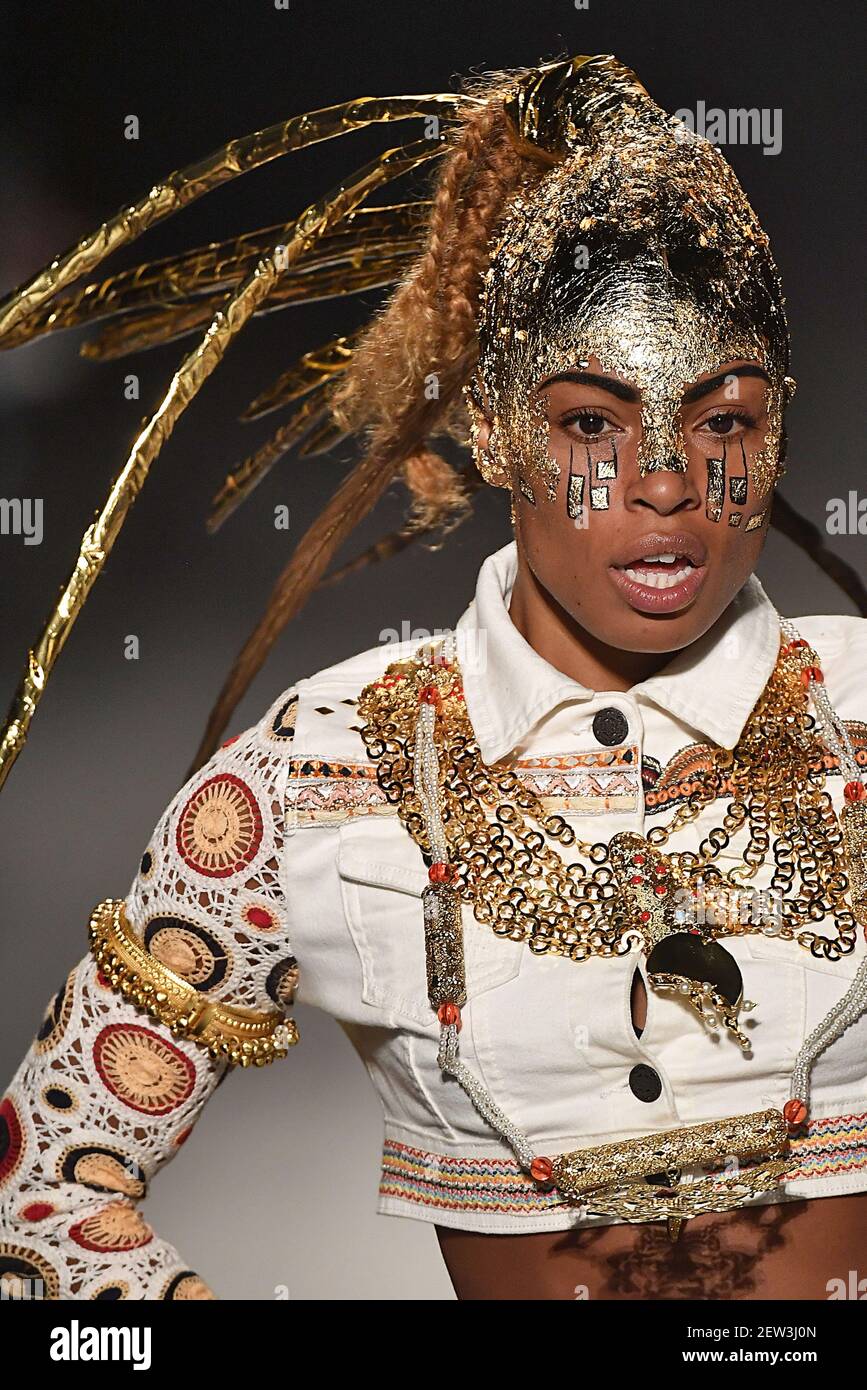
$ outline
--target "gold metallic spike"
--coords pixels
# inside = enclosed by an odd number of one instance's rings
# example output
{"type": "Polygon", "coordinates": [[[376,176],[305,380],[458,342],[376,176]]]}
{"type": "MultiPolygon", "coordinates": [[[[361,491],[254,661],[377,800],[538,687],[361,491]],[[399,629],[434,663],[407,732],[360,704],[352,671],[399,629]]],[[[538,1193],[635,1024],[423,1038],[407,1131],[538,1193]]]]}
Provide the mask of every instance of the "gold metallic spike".
{"type": "MultiPolygon", "coordinates": [[[[48,334],[121,316],[125,319],[168,308],[188,313],[193,304],[202,306],[202,317],[190,324],[189,332],[204,322],[218,295],[241,281],[274,242],[283,225],[279,224],[224,242],[192,250],[174,258],[143,264],[102,281],[95,281],[42,307],[0,341],[0,351],[9,350],[48,334]]],[[[394,282],[407,261],[420,251],[423,244],[423,231],[402,210],[417,205],[401,204],[391,208],[358,208],[357,213],[394,214],[344,229],[338,228],[309,254],[300,258],[292,272],[275,288],[273,299],[284,305],[337,296],[394,282]]],[[[100,358],[116,354],[123,348],[115,343],[111,352],[84,344],[81,355],[100,358]]],[[[421,199],[417,207],[429,209],[430,203],[421,199]]],[[[141,321],[136,318],[132,329],[138,329],[141,321]]]]}
{"type": "Polygon", "coordinates": [[[450,94],[362,98],[298,116],[234,140],[199,161],[169,175],[136,204],[123,209],[44,268],[32,279],[0,303],[0,340],[78,278],[91,272],[110,254],[137,239],[143,232],[220,186],[287,153],[376,123],[428,116],[447,118],[455,113],[459,103],[473,104],[474,99],[450,94]]]}
{"type": "MultiPolygon", "coordinates": [[[[98,321],[113,315],[130,313],[177,302],[184,305],[191,297],[238,284],[274,243],[284,224],[276,224],[229,239],[132,267],[101,281],[94,281],[44,307],[4,337],[0,350],[7,350],[45,334],[98,321]]],[[[420,249],[423,243],[423,219],[430,209],[430,200],[357,208],[352,216],[321,239],[308,255],[300,257],[292,276],[326,271],[329,266],[359,265],[368,257],[386,258],[420,249]]]]}
{"type": "Polygon", "coordinates": [[[188,303],[180,303],[169,306],[158,306],[147,311],[127,316],[106,325],[101,332],[81,344],[79,351],[81,356],[91,361],[110,361],[133,353],[169,344],[198,331],[210,323],[227,296],[224,292],[188,303]]]}
{"type": "Polygon", "coordinates": [[[310,431],[298,447],[297,454],[298,458],[308,458],[326,453],[347,437],[346,432],[337,422],[328,415],[310,431]]]}
{"type": "MultiPolygon", "coordinates": [[[[174,341],[204,327],[218,310],[225,296],[219,292],[192,301],[155,308],[139,314],[130,314],[106,325],[100,334],[82,345],[79,353],[91,360],[109,360],[174,341]]],[[[330,265],[305,277],[285,277],[285,282],[277,285],[267,299],[256,311],[256,317],[290,307],[296,304],[338,297],[391,285],[403,276],[418,248],[387,259],[373,258],[353,269],[330,265]]]]}
{"type": "Polygon", "coordinates": [[[321,389],[316,389],[300,406],[289,421],[284,424],[258,449],[229,474],[212,500],[210,512],[206,520],[206,530],[213,535],[250,494],[272,468],[325,413],[321,389]]]}
{"type": "MultiPolygon", "coordinates": [[[[215,317],[203,339],[180,364],[157,411],[140,433],[97,518],[85,532],[75,566],[34,648],[28,651],[26,669],[14,697],[0,740],[0,784],[1,788],[26,740],[30,724],[55,662],[145,480],[151,466],[184,410],[223,358],[226,351],[270,291],[280,273],[272,256],[265,256],[215,317]]],[[[429,142],[422,141],[387,151],[363,167],[287,225],[281,239],[281,269],[287,267],[326,230],[360,203],[372,190],[413,169],[441,152],[429,142]]]]}
{"type": "Polygon", "coordinates": [[[669,1239],[673,1244],[677,1241],[684,1224],[684,1217],[669,1216],[667,1222],[669,1239]]]}
{"type": "Polygon", "coordinates": [[[351,358],[352,351],[366,329],[363,325],[352,334],[338,336],[317,348],[303,354],[295,364],[282,374],[276,381],[257,396],[239,417],[243,420],[253,420],[306,394],[314,388],[319,386],[345,368],[351,358]]]}

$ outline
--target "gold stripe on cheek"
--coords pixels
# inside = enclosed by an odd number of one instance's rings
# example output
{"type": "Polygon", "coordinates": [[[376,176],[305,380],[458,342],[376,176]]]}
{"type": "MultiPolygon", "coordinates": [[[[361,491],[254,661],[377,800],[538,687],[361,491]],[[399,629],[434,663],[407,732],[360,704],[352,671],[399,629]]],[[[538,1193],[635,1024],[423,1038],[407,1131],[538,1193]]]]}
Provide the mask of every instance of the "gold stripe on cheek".
{"type": "Polygon", "coordinates": [[[715,522],[719,522],[721,518],[725,492],[725,446],[722,459],[706,458],[707,474],[706,497],[706,517],[715,522]]]}
{"type": "Polygon", "coordinates": [[[618,470],[618,461],[615,447],[611,459],[600,459],[597,463],[596,473],[597,481],[611,480],[616,479],[618,470]]]}
{"type": "Polygon", "coordinates": [[[582,514],[583,506],[584,476],[580,473],[573,473],[570,468],[567,490],[567,515],[572,519],[577,519],[582,514]]]}

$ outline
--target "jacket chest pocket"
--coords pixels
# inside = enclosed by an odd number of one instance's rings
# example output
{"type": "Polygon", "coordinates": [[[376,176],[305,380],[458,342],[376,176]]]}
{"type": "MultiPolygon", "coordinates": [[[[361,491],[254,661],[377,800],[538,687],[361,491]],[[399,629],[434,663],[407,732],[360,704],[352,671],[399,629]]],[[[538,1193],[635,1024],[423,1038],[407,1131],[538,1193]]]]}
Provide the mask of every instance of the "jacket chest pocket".
{"type": "MultiPolygon", "coordinates": [[[[762,908],[771,914],[766,929],[748,931],[749,954],[756,960],[768,960],[800,966],[806,971],[829,975],[840,982],[841,994],[851,982],[865,953],[864,932],[856,926],[854,948],[837,954],[832,950],[830,956],[819,947],[813,949],[793,938],[780,936],[778,929],[783,923],[780,901],[769,887],[774,869],[771,853],[753,877],[741,880],[743,895],[741,906],[742,920],[750,926],[758,927],[762,908]]],[[[806,921],[798,930],[798,936],[805,932],[835,942],[837,934],[833,913],[818,921],[806,921]]],[[[741,855],[725,852],[719,855],[715,862],[723,874],[743,863],[741,855]]]]}
{"type": "MultiPolygon", "coordinates": [[[[421,852],[399,821],[374,817],[340,827],[337,863],[346,921],[362,966],[362,1000],[394,1015],[434,1029],[437,1017],[428,1002],[422,894],[429,881],[421,852]]],[[[468,998],[510,981],[519,973],[524,945],[500,937],[476,921],[470,906],[462,905],[465,966],[468,998]]]]}
{"type": "MultiPolygon", "coordinates": [[[[773,1043],[781,1066],[789,1070],[802,1044],[850,987],[865,953],[863,934],[859,928],[853,950],[833,958],[775,930],[784,920],[772,893],[760,904],[749,897],[752,891],[768,891],[774,867],[771,854],[752,879],[742,879],[745,892],[742,904],[742,921],[751,928],[739,941],[745,996],[756,1001],[757,1007],[744,1026],[754,1039],[757,1059],[763,1058],[761,1049],[773,1043]],[[770,920],[764,930],[758,930],[761,906],[770,910],[770,920]]],[[[837,935],[832,915],[815,922],[806,922],[803,929],[833,941],[837,935]]],[[[722,853],[715,862],[723,873],[743,862],[740,854],[722,853]]],[[[833,1053],[834,1065],[846,1062],[849,1040],[836,1043],[828,1055],[833,1053]]],[[[732,938],[723,937],[720,944],[732,950],[732,938]]],[[[822,1057],[817,1064],[817,1074],[828,1066],[822,1057]]]]}

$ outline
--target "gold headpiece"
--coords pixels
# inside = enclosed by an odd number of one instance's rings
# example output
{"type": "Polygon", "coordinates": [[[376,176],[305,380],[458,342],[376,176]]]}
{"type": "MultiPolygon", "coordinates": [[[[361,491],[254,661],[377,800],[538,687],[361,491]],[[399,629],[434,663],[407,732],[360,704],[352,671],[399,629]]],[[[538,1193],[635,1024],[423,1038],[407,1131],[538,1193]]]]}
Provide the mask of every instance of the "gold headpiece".
{"type": "Polygon", "coordinates": [[[563,159],[529,191],[514,195],[493,246],[481,301],[476,401],[485,399],[497,432],[499,458],[513,478],[541,478],[553,497],[559,468],[548,453],[547,424],[534,397],[534,384],[595,355],[605,370],[634,382],[641,389],[644,426],[638,461],[641,471],[687,468],[679,421],[680,401],[687,384],[737,358],[757,359],[769,376],[769,427],[762,453],[750,462],[757,493],[761,499],[776,479],[790,347],[780,282],[766,237],[729,164],[713,146],[655,104],[633,73],[609,56],[555,63],[521,87],[507,104],[524,136],[547,142],[563,159]]]}

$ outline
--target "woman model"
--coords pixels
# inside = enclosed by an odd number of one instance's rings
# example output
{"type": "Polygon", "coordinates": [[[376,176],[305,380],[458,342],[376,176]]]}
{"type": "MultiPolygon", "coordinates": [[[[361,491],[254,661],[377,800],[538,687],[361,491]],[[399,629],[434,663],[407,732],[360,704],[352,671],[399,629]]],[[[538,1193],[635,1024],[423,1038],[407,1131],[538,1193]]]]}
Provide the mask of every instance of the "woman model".
{"type": "MultiPolygon", "coordinates": [[[[2,1104],[2,1267],[5,1279],[38,1278],[53,1299],[183,1299],[215,1296],[137,1210],[151,1178],[188,1138],[203,1105],[231,1066],[267,1063],[297,1042],[293,998],[333,1014],[358,1050],[384,1105],[381,1211],[433,1222],[459,1298],[826,1297],[827,1280],[862,1263],[867,1235],[867,963],[867,633],[860,617],[780,618],[755,575],[784,461],[789,348],[780,283],[765,234],[720,152],[663,112],[615,59],[597,56],[486,76],[457,97],[404,98],[341,109],[342,125],[425,114],[433,132],[303,215],[277,247],[235,245],[233,262],[186,258],[187,296],[160,294],[171,277],[118,276],[92,295],[48,303],[98,257],[92,237],[3,306],[0,331],[13,337],[113,312],[132,346],[190,331],[232,293],[134,449],[123,483],[131,499],[188,382],[201,383],[237,322],[271,298],[305,299],[342,265],[344,290],[399,279],[398,289],[359,341],[340,340],[279,383],[268,402],[308,402],[272,445],[271,459],[318,418],[319,448],[341,433],[365,434],[365,454],[293,556],[265,622],[229,680],[194,770],[155,826],[128,892],[93,909],[90,950],[58,993],[2,1104]],[[377,554],[461,519],[478,476],[454,471],[428,443],[436,433],[467,437],[481,478],[510,492],[514,539],[482,564],[474,598],[450,635],[367,651],[282,689],[257,723],[213,750],[242,684],[359,518],[398,474],[414,497],[408,527],[377,554]],[[361,207],[368,188],[430,154],[443,156],[430,206],[361,207]]],[[[184,199],[180,174],[149,194],[150,221],[184,199]]],[[[4,749],[20,748],[27,722],[22,699],[4,749]]],[[[122,241],[119,218],[101,230],[100,255],[122,241]]],[[[235,495],[264,471],[264,452],[233,483],[235,495]]]]}

